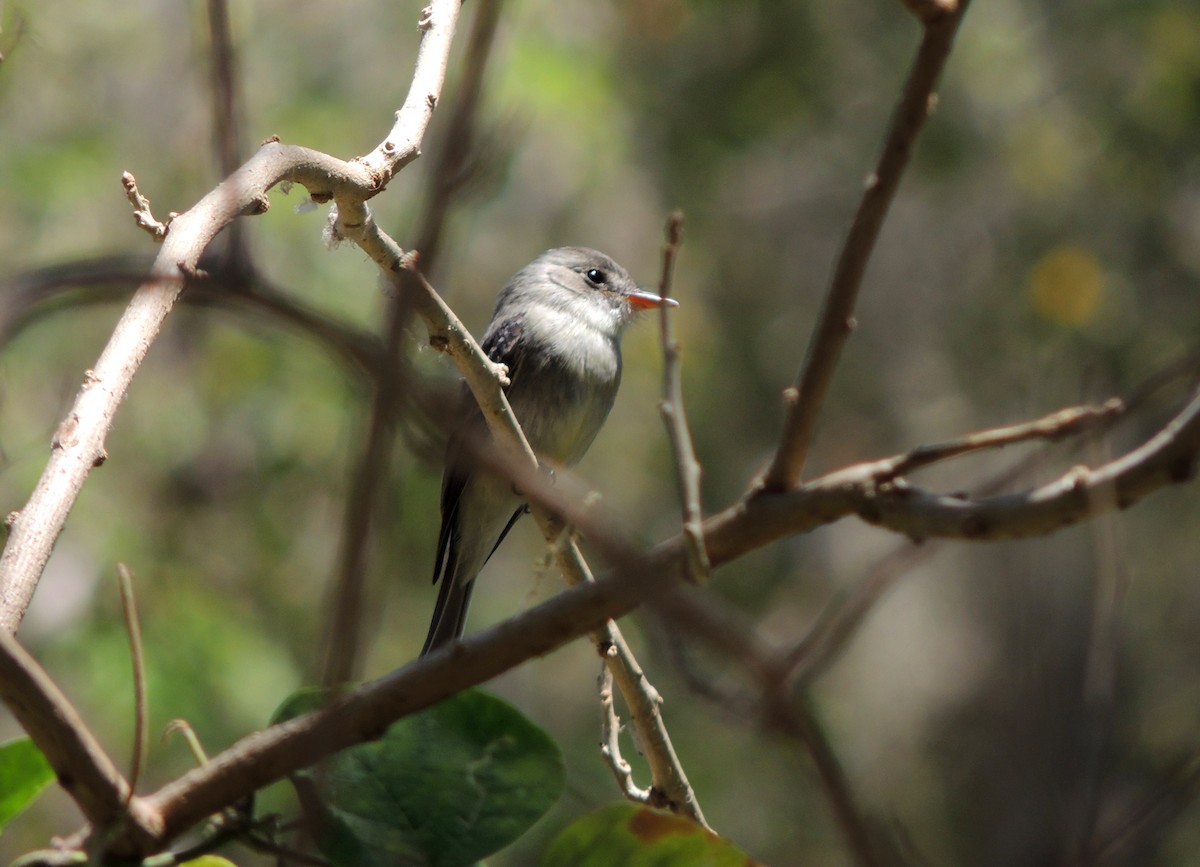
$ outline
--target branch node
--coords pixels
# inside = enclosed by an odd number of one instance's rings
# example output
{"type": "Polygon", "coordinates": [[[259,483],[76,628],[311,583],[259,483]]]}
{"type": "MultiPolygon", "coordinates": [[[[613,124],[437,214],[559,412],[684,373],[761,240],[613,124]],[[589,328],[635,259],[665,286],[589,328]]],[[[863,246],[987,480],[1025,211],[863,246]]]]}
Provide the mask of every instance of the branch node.
{"type": "Polygon", "coordinates": [[[139,227],[148,232],[156,242],[160,242],[166,237],[170,222],[178,215],[172,211],[165,222],[158,221],[152,216],[149,199],[142,195],[138,189],[136,180],[130,172],[126,171],[122,173],[121,181],[126,193],[127,199],[134,208],[133,215],[134,221],[139,227]]]}

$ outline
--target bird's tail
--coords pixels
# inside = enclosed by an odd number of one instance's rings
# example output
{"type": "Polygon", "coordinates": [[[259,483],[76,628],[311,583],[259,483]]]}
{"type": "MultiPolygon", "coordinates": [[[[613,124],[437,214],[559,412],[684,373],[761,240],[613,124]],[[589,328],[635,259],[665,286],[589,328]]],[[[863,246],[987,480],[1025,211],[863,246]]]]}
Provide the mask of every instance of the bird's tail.
{"type": "Polygon", "coordinates": [[[456,581],[453,572],[449,571],[442,578],[431,624],[421,655],[425,656],[461,637],[464,627],[466,614],[474,584],[473,580],[465,582],[456,581]]]}

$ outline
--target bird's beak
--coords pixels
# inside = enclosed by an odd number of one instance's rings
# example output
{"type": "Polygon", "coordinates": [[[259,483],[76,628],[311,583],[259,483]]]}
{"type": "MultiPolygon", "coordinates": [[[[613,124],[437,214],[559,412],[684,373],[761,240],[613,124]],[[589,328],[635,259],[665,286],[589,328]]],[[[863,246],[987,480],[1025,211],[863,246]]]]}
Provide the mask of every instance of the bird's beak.
{"type": "Polygon", "coordinates": [[[676,300],[669,298],[663,298],[654,294],[640,290],[636,290],[627,296],[629,302],[632,307],[639,309],[648,309],[659,308],[664,306],[675,307],[679,306],[676,300]]]}

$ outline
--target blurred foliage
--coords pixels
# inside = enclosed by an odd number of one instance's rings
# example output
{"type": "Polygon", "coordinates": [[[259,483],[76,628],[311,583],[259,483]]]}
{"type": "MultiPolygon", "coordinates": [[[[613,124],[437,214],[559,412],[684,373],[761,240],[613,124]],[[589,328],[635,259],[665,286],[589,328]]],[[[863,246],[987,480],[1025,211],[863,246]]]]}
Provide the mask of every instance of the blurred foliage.
{"type": "MultiPolygon", "coordinates": [[[[338,753],[329,760],[291,776],[314,839],[324,857],[339,867],[370,867],[387,864],[416,864],[432,867],[469,867],[523,835],[561,797],[564,781],[561,751],[549,735],[505,702],[479,689],[468,690],[395,723],[379,738],[338,753]]],[[[310,688],[291,695],[271,719],[275,723],[319,708],[329,699],[323,691],[310,688]]]]}
{"type": "Polygon", "coordinates": [[[758,864],[728,842],[681,816],[625,802],[605,807],[575,821],[559,835],[547,850],[540,867],[694,867],[701,864],[711,867],[754,867],[758,864]]]}
{"type": "Polygon", "coordinates": [[[55,779],[55,773],[41,752],[28,737],[21,737],[0,744],[0,831],[33,802],[41,791],[55,779]]]}
{"type": "MultiPolygon", "coordinates": [[[[469,325],[480,331],[506,278],[544,248],[578,242],[609,251],[647,284],[658,274],[662,222],[676,205],[688,214],[676,291],[685,388],[711,512],[733,501],[768,457],[780,429],[782,389],[794,379],[832,263],[920,35],[901,3],[674,0],[510,0],[505,9],[481,113],[488,131],[478,183],[455,211],[434,281],[469,325]]],[[[1200,325],[1200,8],[1183,0],[978,0],[967,16],[930,122],[868,270],[857,322],[815,445],[810,473],[1131,390],[1195,347],[1200,325]]],[[[1199,501],[1190,485],[1044,541],[979,545],[930,543],[813,692],[831,741],[864,805],[934,864],[1064,864],[1091,828],[1115,837],[1148,802],[1157,809],[1094,863],[1186,865],[1200,860],[1200,819],[1190,770],[1200,742],[1199,501]]],[[[175,312],[118,414],[105,466],[92,475],[58,546],[21,634],[121,761],[132,739],[132,687],[113,569],[122,560],[136,572],[148,659],[152,725],[186,717],[212,753],[263,724],[286,694],[313,680],[349,476],[365,434],[369,388],[323,347],[264,317],[184,307],[175,312]]],[[[153,0],[121,5],[44,0],[0,5],[0,279],[98,254],[150,252],[151,242],[133,226],[118,178],[130,169],[159,214],[186,209],[214,184],[204,4],[153,0]]],[[[388,128],[412,69],[419,4],[242,2],[232,3],[249,144],[271,135],[347,157],[370,150],[388,128]]],[[[662,627],[635,616],[629,630],[666,702],[665,715],[710,823],[758,861],[775,865],[851,863],[800,745],[770,737],[728,709],[717,714],[670,663],[662,627]]],[[[19,509],[43,467],[51,435],[120,312],[113,303],[55,311],[16,335],[0,355],[0,511],[19,509]]],[[[430,610],[440,446],[415,429],[396,443],[384,514],[371,548],[370,675],[407,661],[418,651],[430,610]]],[[[829,599],[907,543],[846,521],[747,557],[718,572],[713,590],[775,642],[797,641],[829,599]]],[[[660,365],[653,326],[627,338],[625,383],[611,420],[580,469],[649,544],[677,532],[672,469],[657,413],[660,365]]],[[[565,753],[569,794],[529,836],[490,864],[533,864],[558,829],[616,795],[596,752],[595,652],[580,643],[501,678],[492,686],[555,736],[565,753]]],[[[373,266],[357,251],[322,247],[322,214],[297,212],[298,189],[245,225],[259,267],[298,300],[357,327],[376,329],[383,303],[373,266]]],[[[924,472],[919,483],[972,492],[1020,458],[1037,458],[1018,488],[1135,445],[1170,415],[1186,390],[1176,381],[1102,443],[982,456],[924,472]]],[[[477,628],[556,591],[555,577],[531,578],[542,549],[533,526],[519,526],[483,575],[471,616],[477,628]]],[[[0,858],[42,845],[78,821],[60,793],[5,830],[0,858]]],[[[383,225],[408,245],[429,160],[417,161],[373,203],[383,225]]],[[[191,764],[182,741],[153,747],[144,787],[158,786],[191,764]]],[[[452,371],[413,334],[416,368],[448,382],[452,371]]],[[[436,154],[446,113],[438,113],[424,151],[436,154]]],[[[706,677],[729,676],[703,654],[706,677]]]]}

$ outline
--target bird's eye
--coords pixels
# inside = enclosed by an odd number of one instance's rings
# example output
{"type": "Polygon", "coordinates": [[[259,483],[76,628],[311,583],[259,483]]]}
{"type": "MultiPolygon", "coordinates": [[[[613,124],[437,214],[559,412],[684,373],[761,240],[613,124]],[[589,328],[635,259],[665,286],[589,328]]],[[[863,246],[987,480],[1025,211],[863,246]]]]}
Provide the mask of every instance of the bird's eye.
{"type": "Polygon", "coordinates": [[[600,285],[607,282],[607,275],[603,270],[592,268],[584,272],[584,275],[587,280],[594,285],[600,285]]]}

